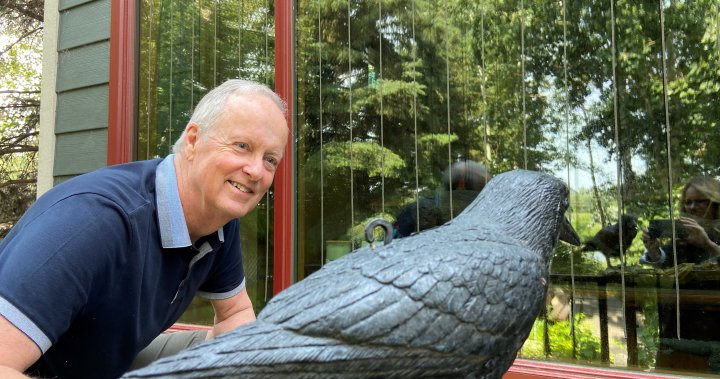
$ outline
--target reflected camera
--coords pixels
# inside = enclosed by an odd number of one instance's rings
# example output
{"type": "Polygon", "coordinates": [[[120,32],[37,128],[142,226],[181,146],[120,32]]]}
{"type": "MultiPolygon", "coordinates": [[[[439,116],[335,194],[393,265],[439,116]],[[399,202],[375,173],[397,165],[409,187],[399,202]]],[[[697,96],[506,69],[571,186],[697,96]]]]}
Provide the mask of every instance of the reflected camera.
{"type": "MultiPolygon", "coordinates": [[[[648,232],[649,235],[654,238],[665,238],[672,237],[672,226],[673,220],[667,219],[655,219],[649,221],[648,232]]],[[[674,220],[675,225],[675,229],[677,238],[683,238],[688,234],[684,227],[682,223],[678,220],[674,220]]]]}

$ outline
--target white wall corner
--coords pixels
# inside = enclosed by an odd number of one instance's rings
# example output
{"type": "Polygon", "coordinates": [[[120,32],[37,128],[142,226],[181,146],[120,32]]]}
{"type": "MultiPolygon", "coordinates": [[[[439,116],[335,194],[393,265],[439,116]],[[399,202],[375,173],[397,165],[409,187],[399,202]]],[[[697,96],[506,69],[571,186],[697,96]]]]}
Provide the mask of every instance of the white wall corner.
{"type": "Polygon", "coordinates": [[[56,91],[57,65],[58,56],[57,49],[57,43],[59,31],[59,0],[45,0],[44,11],[44,25],[42,71],[40,109],[38,165],[37,182],[37,193],[38,197],[54,186],[53,170],[55,151],[55,127],[57,95],[56,91]]]}

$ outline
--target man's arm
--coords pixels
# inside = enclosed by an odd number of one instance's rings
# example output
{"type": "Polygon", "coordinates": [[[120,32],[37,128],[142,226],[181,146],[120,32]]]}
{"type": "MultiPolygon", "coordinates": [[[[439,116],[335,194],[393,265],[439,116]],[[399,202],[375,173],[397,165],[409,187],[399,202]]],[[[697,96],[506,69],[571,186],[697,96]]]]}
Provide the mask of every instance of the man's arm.
{"type": "Polygon", "coordinates": [[[6,319],[0,316],[0,348],[0,377],[5,378],[28,378],[21,373],[41,357],[41,352],[38,346],[26,335],[6,319]]]}
{"type": "Polygon", "coordinates": [[[208,333],[206,339],[211,339],[221,334],[229,331],[239,326],[250,322],[255,321],[255,314],[249,297],[244,287],[240,292],[230,298],[219,300],[211,300],[215,314],[215,319],[213,328],[208,333]]]}

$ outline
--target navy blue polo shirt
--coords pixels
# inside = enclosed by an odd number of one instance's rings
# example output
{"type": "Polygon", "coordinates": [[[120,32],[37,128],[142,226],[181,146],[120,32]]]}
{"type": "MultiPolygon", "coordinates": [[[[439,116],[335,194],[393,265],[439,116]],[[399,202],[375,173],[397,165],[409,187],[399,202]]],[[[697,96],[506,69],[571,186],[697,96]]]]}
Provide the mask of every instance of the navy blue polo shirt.
{"type": "Polygon", "coordinates": [[[115,378],[125,372],[138,352],[177,320],[196,294],[213,300],[232,297],[245,287],[238,223],[235,219],[217,231],[191,244],[178,193],[172,155],[164,159],[137,162],[109,167],[68,180],[47,192],[27,211],[0,245],[0,313],[33,340],[44,354],[27,373],[44,377],[71,378],[115,378]]]}

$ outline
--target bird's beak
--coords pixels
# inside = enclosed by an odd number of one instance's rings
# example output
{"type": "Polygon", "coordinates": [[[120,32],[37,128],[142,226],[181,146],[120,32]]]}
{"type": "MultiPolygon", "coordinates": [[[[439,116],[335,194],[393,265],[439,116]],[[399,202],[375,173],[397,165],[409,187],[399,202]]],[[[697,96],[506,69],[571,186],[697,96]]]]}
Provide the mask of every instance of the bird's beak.
{"type": "Polygon", "coordinates": [[[580,246],[582,243],[578,235],[566,217],[563,217],[563,220],[561,224],[558,239],[565,242],[575,246],[580,246]]]}

